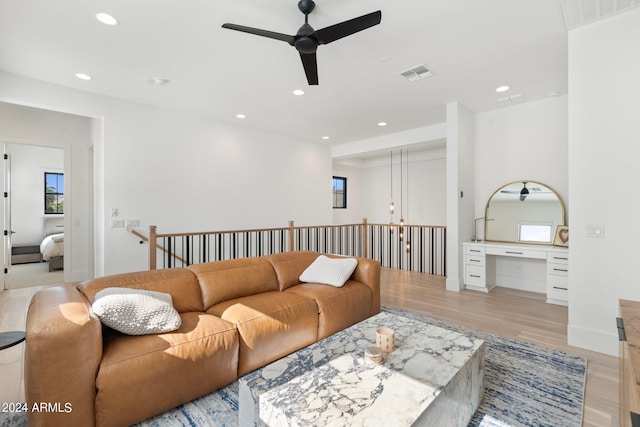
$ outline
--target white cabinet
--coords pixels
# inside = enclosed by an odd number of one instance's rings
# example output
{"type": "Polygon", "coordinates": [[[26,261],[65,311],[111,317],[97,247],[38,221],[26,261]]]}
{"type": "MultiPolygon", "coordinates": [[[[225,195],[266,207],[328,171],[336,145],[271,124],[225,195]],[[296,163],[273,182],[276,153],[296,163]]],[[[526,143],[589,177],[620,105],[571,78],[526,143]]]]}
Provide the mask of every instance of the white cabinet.
{"type": "Polygon", "coordinates": [[[568,305],[568,285],[569,257],[568,252],[547,252],[547,302],[562,305],[568,305]]]}
{"type": "Polygon", "coordinates": [[[516,257],[537,260],[546,264],[546,275],[540,269],[540,277],[536,278],[546,289],[548,303],[568,305],[568,282],[569,254],[568,249],[551,246],[522,245],[503,243],[467,242],[462,244],[464,249],[464,278],[465,288],[479,291],[488,292],[496,286],[496,257],[516,257]]]}
{"type": "Polygon", "coordinates": [[[491,288],[487,288],[486,273],[486,263],[485,248],[480,246],[465,246],[465,260],[464,267],[465,285],[470,288],[477,290],[488,292],[491,288]]]}

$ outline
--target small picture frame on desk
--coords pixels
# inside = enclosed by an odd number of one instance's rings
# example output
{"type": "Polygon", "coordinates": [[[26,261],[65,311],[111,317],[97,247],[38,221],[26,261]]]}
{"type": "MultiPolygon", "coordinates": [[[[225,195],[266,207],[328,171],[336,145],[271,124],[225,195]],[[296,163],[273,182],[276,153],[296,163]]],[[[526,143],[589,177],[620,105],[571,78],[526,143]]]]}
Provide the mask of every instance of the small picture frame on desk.
{"type": "Polygon", "coordinates": [[[568,226],[565,225],[557,226],[554,242],[553,244],[556,246],[568,247],[569,245],[569,233],[568,226]]]}

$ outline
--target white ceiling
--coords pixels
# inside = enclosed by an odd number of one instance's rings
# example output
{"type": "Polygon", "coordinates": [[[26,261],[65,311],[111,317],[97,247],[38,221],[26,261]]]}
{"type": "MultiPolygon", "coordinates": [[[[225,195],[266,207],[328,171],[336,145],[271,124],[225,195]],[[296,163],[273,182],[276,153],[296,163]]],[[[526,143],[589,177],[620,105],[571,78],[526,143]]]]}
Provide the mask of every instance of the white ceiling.
{"type": "Polygon", "coordinates": [[[383,11],[381,24],[318,49],[319,86],[308,87],[297,50],[285,43],[221,28],[225,21],[293,35],[304,21],[295,0],[108,0],[0,0],[0,70],[65,86],[170,109],[193,113],[255,128],[275,131],[305,140],[331,144],[348,142],[444,122],[446,104],[455,100],[475,112],[501,108],[500,98],[521,94],[525,102],[567,92],[567,34],[560,1],[564,0],[319,0],[308,22],[318,29],[377,10],[383,11]],[[400,73],[423,63],[435,76],[410,83],[400,73]],[[118,27],[107,27],[94,19],[97,12],[109,12],[121,22],[118,27]],[[151,77],[168,78],[172,82],[161,87],[148,84],[151,77]],[[92,75],[93,81],[82,81],[73,76],[80,72],[92,75]],[[494,92],[498,85],[509,85],[512,89],[502,94],[494,92]],[[292,94],[293,89],[305,89],[306,95],[299,97],[292,94]],[[243,112],[248,118],[240,121],[234,116],[243,112]],[[389,122],[387,127],[376,126],[379,121],[389,122]],[[325,135],[332,137],[327,143],[320,138],[325,135]]]}

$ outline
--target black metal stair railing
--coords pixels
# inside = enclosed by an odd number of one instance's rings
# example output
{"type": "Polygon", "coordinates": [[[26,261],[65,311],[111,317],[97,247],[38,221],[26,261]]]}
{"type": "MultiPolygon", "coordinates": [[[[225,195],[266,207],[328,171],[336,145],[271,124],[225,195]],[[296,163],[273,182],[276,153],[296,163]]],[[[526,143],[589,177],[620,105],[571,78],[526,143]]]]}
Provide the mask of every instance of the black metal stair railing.
{"type": "Polygon", "coordinates": [[[141,239],[141,243],[145,241],[149,242],[149,269],[183,267],[193,264],[215,261],[261,256],[289,251],[309,250],[323,253],[370,258],[378,261],[385,267],[446,276],[446,226],[404,225],[401,230],[398,225],[384,224],[369,224],[365,218],[362,223],[356,224],[313,226],[295,226],[292,220],[287,227],[277,228],[160,234],[155,226],[150,227],[148,237],[133,229],[128,230],[141,239]]]}

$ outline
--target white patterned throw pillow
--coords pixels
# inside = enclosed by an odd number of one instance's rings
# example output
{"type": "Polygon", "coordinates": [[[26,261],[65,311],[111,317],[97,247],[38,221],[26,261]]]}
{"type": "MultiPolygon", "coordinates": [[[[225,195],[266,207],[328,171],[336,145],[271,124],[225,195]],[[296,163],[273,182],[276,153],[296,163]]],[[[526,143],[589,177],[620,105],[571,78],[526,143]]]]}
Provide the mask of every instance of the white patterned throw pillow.
{"type": "Polygon", "coordinates": [[[330,258],[321,254],[302,274],[299,278],[301,282],[326,284],[337,287],[341,287],[349,278],[357,266],[357,259],[353,258],[330,258]]]}
{"type": "Polygon", "coordinates": [[[111,287],[103,289],[96,294],[92,310],[105,325],[125,334],[132,335],[142,335],[168,332],[178,329],[181,324],[181,319],[178,313],[172,305],[172,299],[170,294],[153,291],[111,287]]]}

